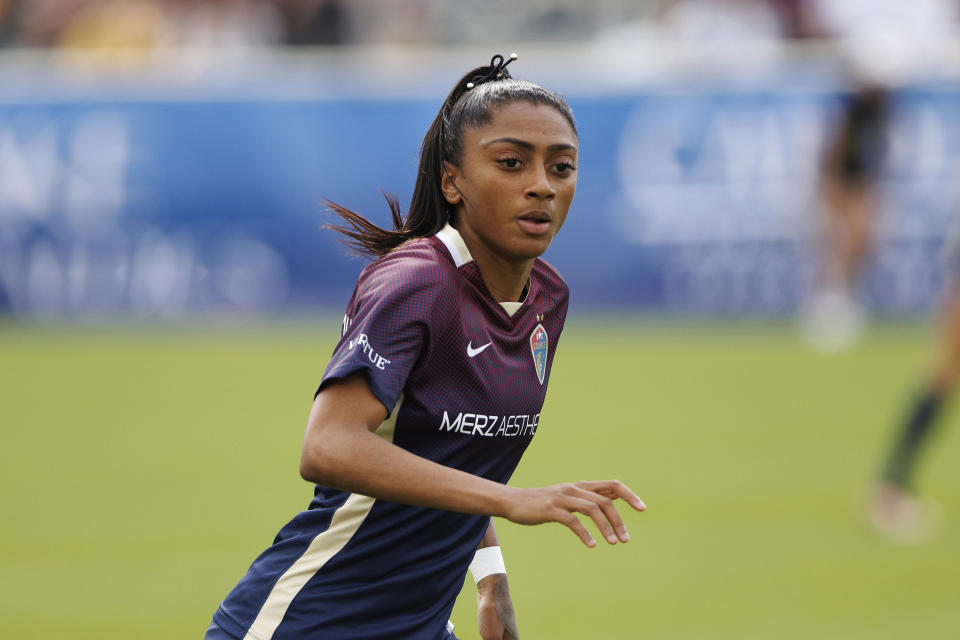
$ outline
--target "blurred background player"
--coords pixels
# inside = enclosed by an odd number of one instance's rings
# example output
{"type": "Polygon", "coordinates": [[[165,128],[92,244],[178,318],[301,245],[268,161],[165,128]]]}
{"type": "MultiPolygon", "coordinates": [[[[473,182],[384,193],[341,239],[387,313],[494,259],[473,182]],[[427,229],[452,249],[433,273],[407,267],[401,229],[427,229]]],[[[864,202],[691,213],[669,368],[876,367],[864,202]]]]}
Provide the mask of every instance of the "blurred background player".
{"type": "MultiPolygon", "coordinates": [[[[922,0],[906,3],[890,0],[811,0],[791,3],[808,33],[831,38],[836,46],[838,69],[851,80],[852,94],[846,100],[839,120],[829,136],[820,184],[820,198],[825,212],[814,291],[802,311],[803,331],[812,346],[824,352],[834,352],[852,345],[861,335],[865,318],[861,287],[869,274],[867,267],[890,259],[890,255],[871,255],[874,250],[890,251],[889,238],[877,238],[881,215],[891,203],[882,201],[881,189],[891,120],[889,91],[921,78],[934,78],[948,56],[956,29],[958,4],[952,0],[922,0]]],[[[883,225],[884,229],[895,229],[910,212],[899,208],[889,212],[899,219],[883,225]]]]}
{"type": "Polygon", "coordinates": [[[860,89],[846,99],[838,122],[826,151],[821,182],[821,196],[824,207],[820,264],[815,291],[805,312],[804,325],[806,337],[814,347],[829,352],[849,346],[859,337],[865,321],[859,298],[859,287],[872,246],[878,216],[877,187],[882,171],[886,147],[887,94],[881,87],[874,86],[860,89]]]}
{"type": "Polygon", "coordinates": [[[878,480],[869,497],[868,510],[868,524],[878,533],[894,541],[908,543],[919,543],[931,540],[938,532],[942,518],[940,506],[931,499],[917,494],[915,481],[916,469],[921,455],[928,444],[942,415],[960,374],[960,223],[955,223],[948,240],[944,254],[948,279],[937,319],[936,339],[931,360],[920,387],[914,394],[891,443],[878,480]]]}

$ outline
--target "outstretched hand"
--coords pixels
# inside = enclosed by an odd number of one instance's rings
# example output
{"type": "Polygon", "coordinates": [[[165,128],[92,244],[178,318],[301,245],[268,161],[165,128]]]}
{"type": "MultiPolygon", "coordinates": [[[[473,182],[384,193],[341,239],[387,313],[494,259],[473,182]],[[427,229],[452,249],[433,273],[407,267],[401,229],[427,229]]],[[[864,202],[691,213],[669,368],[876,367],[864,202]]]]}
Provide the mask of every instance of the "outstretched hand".
{"type": "Polygon", "coordinates": [[[538,488],[516,490],[505,517],[514,523],[531,525],[549,522],[556,522],[566,525],[589,547],[594,547],[597,542],[575,514],[580,513],[590,517],[606,540],[611,544],[629,541],[627,528],[614,505],[614,500],[621,498],[637,511],[644,511],[646,507],[642,500],[619,480],[605,481],[584,481],[538,488]]]}

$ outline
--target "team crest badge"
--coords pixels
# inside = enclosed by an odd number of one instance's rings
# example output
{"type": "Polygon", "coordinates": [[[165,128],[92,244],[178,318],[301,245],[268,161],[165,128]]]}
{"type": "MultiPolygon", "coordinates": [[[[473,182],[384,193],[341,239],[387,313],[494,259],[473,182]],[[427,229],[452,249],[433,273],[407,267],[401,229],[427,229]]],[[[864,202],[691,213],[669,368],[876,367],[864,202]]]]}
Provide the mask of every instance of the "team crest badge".
{"type": "Polygon", "coordinates": [[[546,366],[548,350],[548,338],[547,333],[542,324],[538,324],[530,336],[530,345],[535,368],[540,383],[543,384],[546,366]]]}

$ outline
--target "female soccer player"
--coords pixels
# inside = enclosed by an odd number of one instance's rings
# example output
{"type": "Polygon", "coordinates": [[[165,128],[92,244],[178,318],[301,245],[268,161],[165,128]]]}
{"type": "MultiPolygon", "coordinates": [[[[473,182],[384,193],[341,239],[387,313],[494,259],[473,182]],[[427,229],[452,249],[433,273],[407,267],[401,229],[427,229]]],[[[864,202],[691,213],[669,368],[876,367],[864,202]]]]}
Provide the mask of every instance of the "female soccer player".
{"type": "Polygon", "coordinates": [[[620,497],[639,512],[646,506],[619,481],[582,482],[529,489],[505,485],[536,431],[558,339],[567,312],[568,290],[559,274],[539,258],[563,224],[576,189],[578,137],[571,109],[561,97],[539,86],[512,78],[506,69],[513,56],[470,71],[453,88],[424,138],[417,181],[408,217],[402,219],[397,202],[389,199],[396,230],[383,230],[343,207],[331,206],[350,226],[341,229],[354,247],[377,258],[361,274],[343,320],[342,335],[321,380],[307,424],[300,467],[301,477],[317,484],[312,504],[286,525],[217,609],[207,639],[378,639],[437,640],[454,638],[448,618],[469,566],[478,585],[478,623],[484,640],[519,637],[491,515],[522,524],[556,522],[566,525],[590,548],[597,543],[575,514],[586,514],[609,543],[626,542],[630,536],[612,501],[620,497]]]}

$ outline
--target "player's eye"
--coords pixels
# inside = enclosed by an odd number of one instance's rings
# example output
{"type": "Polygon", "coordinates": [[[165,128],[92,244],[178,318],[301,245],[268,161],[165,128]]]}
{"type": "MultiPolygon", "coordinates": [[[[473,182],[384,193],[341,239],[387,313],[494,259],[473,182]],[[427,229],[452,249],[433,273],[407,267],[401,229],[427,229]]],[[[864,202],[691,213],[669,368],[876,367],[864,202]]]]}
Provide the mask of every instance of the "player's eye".
{"type": "Polygon", "coordinates": [[[508,157],[506,158],[498,159],[497,162],[502,166],[509,169],[517,169],[520,165],[520,159],[512,157],[508,157]]]}
{"type": "Polygon", "coordinates": [[[576,167],[572,164],[568,162],[560,162],[553,165],[556,172],[563,175],[567,174],[576,170],[576,167]]]}

